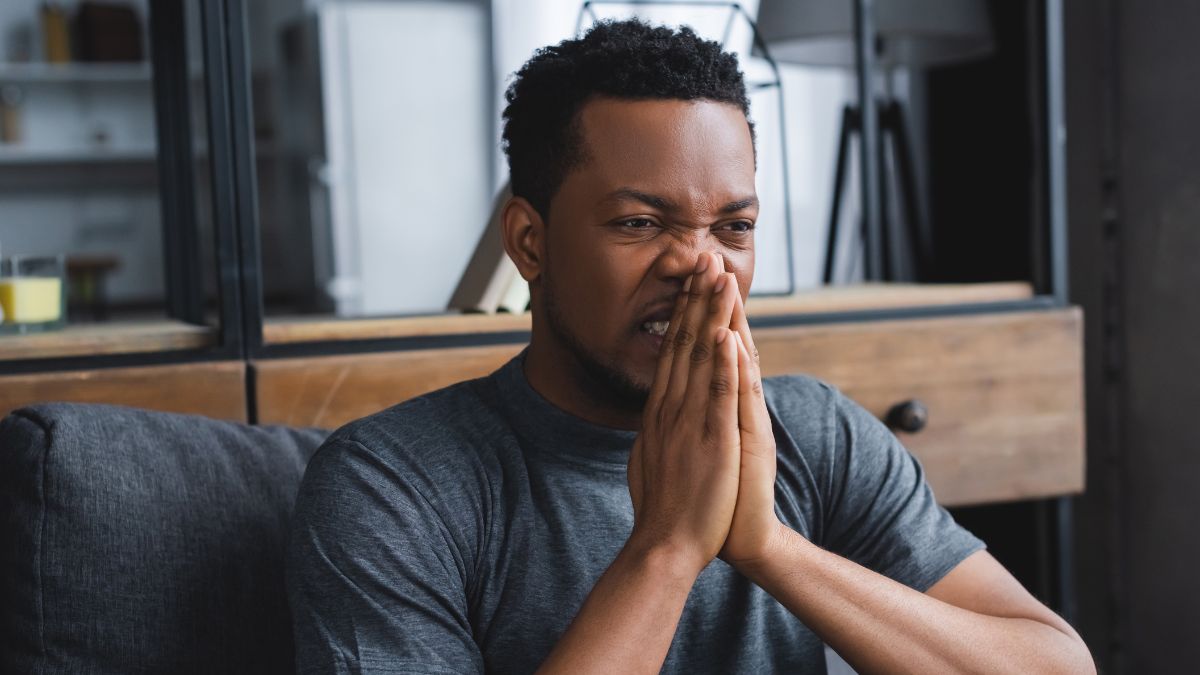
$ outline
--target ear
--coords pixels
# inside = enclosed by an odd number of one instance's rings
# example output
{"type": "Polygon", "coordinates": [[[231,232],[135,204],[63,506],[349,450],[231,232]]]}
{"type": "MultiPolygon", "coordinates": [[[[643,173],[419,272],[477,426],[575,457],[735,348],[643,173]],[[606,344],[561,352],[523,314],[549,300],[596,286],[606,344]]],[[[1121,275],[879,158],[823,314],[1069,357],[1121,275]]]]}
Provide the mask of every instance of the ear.
{"type": "Polygon", "coordinates": [[[531,283],[540,278],[545,259],[545,225],[540,215],[527,200],[521,197],[511,197],[504,207],[501,221],[504,248],[517,267],[523,279],[531,283]]]}

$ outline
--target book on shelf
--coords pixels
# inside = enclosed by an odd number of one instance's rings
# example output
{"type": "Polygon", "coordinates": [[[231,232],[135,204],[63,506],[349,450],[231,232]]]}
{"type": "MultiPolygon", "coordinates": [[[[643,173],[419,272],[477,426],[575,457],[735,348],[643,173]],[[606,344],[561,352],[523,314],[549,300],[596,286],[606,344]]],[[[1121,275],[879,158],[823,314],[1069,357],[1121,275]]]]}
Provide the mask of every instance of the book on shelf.
{"type": "Polygon", "coordinates": [[[80,3],[76,14],[75,27],[77,36],[78,58],[83,61],[98,62],[141,62],[144,58],[142,51],[142,28],[138,15],[132,7],[108,2],[97,2],[88,0],[80,3]]]}
{"type": "Polygon", "coordinates": [[[473,313],[496,313],[515,281],[523,282],[517,269],[504,250],[501,219],[504,207],[511,195],[511,189],[507,183],[495,197],[490,219],[481,235],[473,254],[449,302],[449,309],[473,313]]]}
{"type": "Polygon", "coordinates": [[[45,3],[40,10],[40,23],[42,31],[42,40],[46,62],[54,64],[65,64],[72,61],[72,48],[68,13],[63,7],[53,3],[45,3]]]}

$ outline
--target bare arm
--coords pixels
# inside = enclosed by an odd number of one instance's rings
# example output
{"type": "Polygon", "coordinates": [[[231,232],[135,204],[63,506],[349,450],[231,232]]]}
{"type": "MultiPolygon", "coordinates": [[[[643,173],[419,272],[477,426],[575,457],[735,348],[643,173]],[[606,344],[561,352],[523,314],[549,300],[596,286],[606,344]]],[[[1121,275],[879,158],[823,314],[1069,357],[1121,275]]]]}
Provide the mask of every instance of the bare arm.
{"type": "Polygon", "coordinates": [[[797,533],[784,527],[772,552],[759,567],[742,571],[777,599],[861,673],[1095,673],[1095,669],[1086,646],[1068,624],[1033,598],[985,551],[977,552],[951,572],[962,593],[939,596],[937,585],[926,595],[811,544],[797,533]],[[991,594],[991,601],[972,604],[971,598],[991,594]]]}
{"type": "Polygon", "coordinates": [[[752,339],[739,302],[733,317],[739,344],[739,419],[742,453],[738,504],[722,557],[784,605],[861,673],[1096,673],[1087,646],[1066,622],[1035,599],[989,554],[981,550],[964,561],[924,594],[821,548],[779,522],[773,511],[775,447],[752,339]]]}

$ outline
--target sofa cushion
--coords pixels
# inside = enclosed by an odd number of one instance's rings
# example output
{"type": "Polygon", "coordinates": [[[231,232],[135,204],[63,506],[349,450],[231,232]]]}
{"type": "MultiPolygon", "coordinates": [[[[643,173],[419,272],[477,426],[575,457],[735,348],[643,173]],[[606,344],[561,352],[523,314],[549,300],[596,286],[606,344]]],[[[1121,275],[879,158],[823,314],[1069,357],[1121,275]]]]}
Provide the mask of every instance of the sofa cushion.
{"type": "Polygon", "coordinates": [[[0,672],[177,673],[294,673],[290,621],[284,589],[284,553],[290,512],[306,463],[327,434],[320,430],[252,426],[200,417],[93,404],[45,404],[18,410],[0,422],[0,610],[0,672]]]}

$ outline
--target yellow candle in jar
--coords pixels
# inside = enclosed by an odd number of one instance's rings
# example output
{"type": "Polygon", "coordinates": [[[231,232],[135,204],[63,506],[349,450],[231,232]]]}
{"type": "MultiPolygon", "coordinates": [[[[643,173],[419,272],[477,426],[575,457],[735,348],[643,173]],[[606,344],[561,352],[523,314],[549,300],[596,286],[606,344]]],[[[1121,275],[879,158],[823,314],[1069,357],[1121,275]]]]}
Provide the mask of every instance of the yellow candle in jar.
{"type": "Polygon", "coordinates": [[[0,279],[0,305],[3,309],[3,322],[8,323],[43,323],[60,320],[62,313],[62,279],[55,277],[9,277],[0,279]]]}

